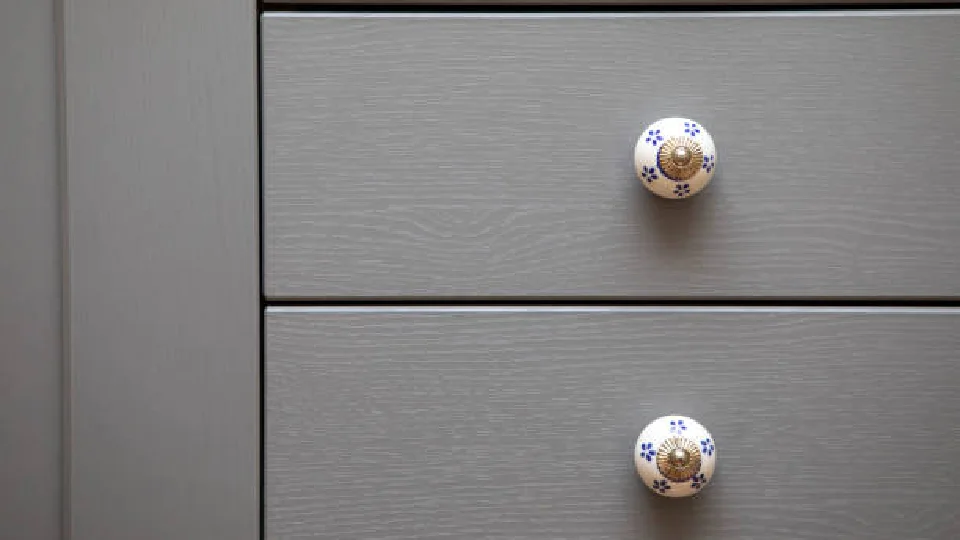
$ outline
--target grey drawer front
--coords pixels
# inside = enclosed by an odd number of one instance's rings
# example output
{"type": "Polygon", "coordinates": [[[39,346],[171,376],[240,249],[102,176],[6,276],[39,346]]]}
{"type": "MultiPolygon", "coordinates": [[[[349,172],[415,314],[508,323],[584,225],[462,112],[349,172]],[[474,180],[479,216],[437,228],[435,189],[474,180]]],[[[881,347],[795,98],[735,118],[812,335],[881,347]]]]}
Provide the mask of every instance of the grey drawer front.
{"type": "Polygon", "coordinates": [[[626,15],[269,15],[263,21],[266,294],[271,297],[422,296],[935,296],[960,294],[960,137],[960,18],[952,11],[877,13],[626,15]],[[705,193],[684,202],[659,200],[645,192],[632,171],[632,148],[644,124],[671,114],[698,118],[712,131],[721,155],[719,173],[705,193]]]}
{"type": "Polygon", "coordinates": [[[266,331],[266,537],[272,540],[309,538],[418,539],[665,539],[956,539],[960,527],[955,493],[960,482],[956,444],[960,414],[960,317],[957,312],[692,311],[497,309],[316,310],[274,309],[268,312],[266,331]],[[660,501],[634,478],[631,446],[647,420],[673,412],[700,418],[719,441],[716,481],[699,498],[660,501]]]}

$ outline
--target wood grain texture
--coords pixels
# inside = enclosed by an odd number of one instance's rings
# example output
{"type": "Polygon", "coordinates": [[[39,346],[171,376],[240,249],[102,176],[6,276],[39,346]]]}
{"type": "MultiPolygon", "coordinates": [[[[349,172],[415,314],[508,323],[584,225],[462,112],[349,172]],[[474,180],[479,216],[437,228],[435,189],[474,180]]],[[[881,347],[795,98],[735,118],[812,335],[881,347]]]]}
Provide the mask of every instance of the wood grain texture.
{"type": "Polygon", "coordinates": [[[268,311],[266,341],[266,538],[270,540],[363,538],[368,539],[693,539],[954,539],[960,531],[960,517],[954,495],[960,476],[956,444],[960,414],[960,312],[918,313],[712,312],[552,312],[545,310],[409,310],[405,313],[330,311],[320,313],[268,311]],[[673,412],[697,417],[716,437],[719,455],[717,477],[702,497],[666,501],[649,494],[631,469],[634,438],[650,419],[673,412]]]}
{"type": "Polygon", "coordinates": [[[848,12],[731,14],[598,14],[428,15],[275,14],[263,20],[266,292],[272,298],[378,296],[668,297],[685,296],[956,296],[960,291],[958,140],[949,126],[960,125],[960,18],[955,11],[879,13],[848,12]],[[711,130],[720,152],[720,170],[707,191],[685,202],[659,200],[645,192],[632,170],[633,144],[645,124],[671,114],[695,117],[711,130]]]}
{"type": "Polygon", "coordinates": [[[0,3],[0,206],[0,538],[22,540],[58,540],[60,536],[61,387],[60,274],[59,208],[58,203],[55,32],[53,0],[30,1],[0,3]]]}
{"type": "Polygon", "coordinates": [[[71,540],[255,540],[259,532],[259,298],[257,195],[256,9],[253,0],[64,0],[64,20],[67,223],[69,250],[70,459],[68,528],[71,540]]]}

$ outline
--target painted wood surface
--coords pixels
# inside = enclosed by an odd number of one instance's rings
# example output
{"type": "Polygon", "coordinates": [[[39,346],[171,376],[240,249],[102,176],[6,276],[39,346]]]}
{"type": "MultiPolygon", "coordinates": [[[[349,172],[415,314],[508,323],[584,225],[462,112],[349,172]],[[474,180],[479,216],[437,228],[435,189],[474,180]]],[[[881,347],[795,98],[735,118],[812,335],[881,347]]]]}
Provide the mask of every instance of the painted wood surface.
{"type": "Polygon", "coordinates": [[[21,540],[60,540],[61,388],[61,346],[60,247],[57,167],[57,109],[54,1],[34,0],[30,2],[5,2],[0,5],[0,204],[0,537],[21,540]]]}
{"type": "Polygon", "coordinates": [[[71,540],[255,540],[259,533],[259,311],[256,37],[256,12],[253,0],[64,0],[64,60],[69,326],[69,531],[71,540]]]}
{"type": "Polygon", "coordinates": [[[363,538],[368,539],[693,539],[955,539],[960,519],[954,495],[960,476],[956,463],[957,420],[960,416],[960,310],[629,309],[543,308],[270,309],[266,329],[266,538],[270,540],[363,538]],[[632,463],[635,438],[650,419],[675,412],[699,419],[717,439],[718,465],[713,485],[695,499],[663,500],[637,482],[632,463]]]}
{"type": "Polygon", "coordinates": [[[960,294],[960,191],[957,187],[959,142],[950,126],[960,125],[960,19],[956,11],[828,12],[803,13],[559,14],[270,14],[263,20],[266,292],[271,298],[404,297],[934,297],[960,294]],[[646,192],[633,172],[633,147],[644,125],[665,116],[689,116],[709,128],[719,148],[719,170],[708,190],[685,202],[660,201],[646,192]]]}

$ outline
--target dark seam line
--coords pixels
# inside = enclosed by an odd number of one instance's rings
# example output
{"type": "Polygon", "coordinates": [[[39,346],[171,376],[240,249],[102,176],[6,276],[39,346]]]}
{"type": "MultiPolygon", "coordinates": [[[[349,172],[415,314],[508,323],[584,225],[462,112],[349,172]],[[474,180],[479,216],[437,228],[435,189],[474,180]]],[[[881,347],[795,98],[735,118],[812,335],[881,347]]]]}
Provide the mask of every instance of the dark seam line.
{"type": "Polygon", "coordinates": [[[259,442],[258,453],[259,457],[258,486],[258,540],[266,540],[266,499],[265,495],[266,485],[266,383],[265,359],[266,355],[266,312],[269,302],[264,294],[265,286],[264,201],[264,156],[263,145],[264,137],[263,120],[264,116],[263,95],[263,67],[261,15],[264,11],[263,0],[257,0],[256,27],[256,79],[255,83],[257,91],[256,101],[257,111],[257,153],[258,157],[256,187],[258,198],[257,210],[258,252],[258,265],[259,287],[258,291],[259,309],[259,355],[258,359],[259,387],[259,442]]]}
{"type": "Polygon", "coordinates": [[[786,11],[793,12],[902,10],[947,9],[959,7],[957,2],[930,2],[916,3],[894,2],[839,3],[815,2],[792,4],[713,4],[707,3],[678,5],[674,4],[653,4],[632,5],[605,3],[598,4],[579,3],[566,5],[552,5],[548,2],[536,5],[511,5],[507,3],[485,4],[467,2],[454,4],[435,3],[431,4],[415,3],[404,4],[396,3],[280,3],[261,4],[262,13],[279,12],[372,12],[395,13],[483,13],[487,12],[523,14],[528,13],[636,13],[735,12],[739,11],[756,12],[769,12],[786,11]]]}
{"type": "Polygon", "coordinates": [[[960,299],[946,298],[742,298],[695,297],[675,298],[606,298],[560,297],[538,298],[496,297],[473,298],[417,297],[413,298],[311,298],[265,299],[265,307],[405,307],[430,306],[483,307],[524,307],[549,306],[620,307],[624,306],[641,307],[768,307],[787,308],[794,307],[887,308],[908,307],[951,308],[960,307],[960,299]]]}

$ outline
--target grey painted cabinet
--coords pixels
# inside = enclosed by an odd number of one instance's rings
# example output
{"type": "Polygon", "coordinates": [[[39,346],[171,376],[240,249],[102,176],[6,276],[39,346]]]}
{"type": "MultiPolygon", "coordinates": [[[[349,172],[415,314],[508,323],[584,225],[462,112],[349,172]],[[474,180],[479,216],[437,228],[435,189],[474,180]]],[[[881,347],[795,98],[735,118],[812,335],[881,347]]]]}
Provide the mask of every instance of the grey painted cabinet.
{"type": "Polygon", "coordinates": [[[61,417],[60,235],[58,219],[56,76],[54,5],[52,0],[0,2],[0,540],[56,540],[60,537],[61,417]]]}
{"type": "Polygon", "coordinates": [[[960,532],[960,515],[953,494],[959,481],[955,424],[960,415],[960,310],[891,310],[490,308],[320,309],[275,308],[267,311],[265,374],[266,539],[345,538],[386,539],[674,539],[679,538],[948,539],[960,532]],[[694,500],[663,500],[649,493],[632,472],[633,443],[646,422],[668,413],[689,414],[703,421],[716,437],[720,458],[714,484],[694,500]]]}
{"type": "Polygon", "coordinates": [[[364,12],[261,13],[253,0],[43,0],[0,7],[0,427],[0,538],[17,540],[558,539],[956,539],[960,529],[955,497],[960,371],[958,162],[960,17],[956,10],[566,13],[364,12]],[[698,117],[713,131],[722,155],[718,177],[705,193],[682,204],[657,201],[643,192],[630,169],[631,148],[642,124],[674,113],[698,117]],[[651,496],[631,469],[631,445],[648,419],[671,411],[702,419],[719,441],[719,472],[703,497],[670,501],[651,496]],[[682,299],[688,307],[665,308],[662,298],[682,299]],[[763,298],[769,307],[744,307],[744,299],[763,298]],[[815,297],[824,307],[797,307],[815,297]]]}
{"type": "Polygon", "coordinates": [[[960,140],[951,126],[960,125],[960,17],[953,11],[888,12],[612,14],[270,14],[263,19],[265,293],[272,298],[394,297],[825,297],[956,296],[960,291],[960,190],[957,186],[960,140]],[[717,176],[705,192],[685,202],[658,200],[645,191],[633,172],[633,146],[645,125],[665,115],[697,118],[712,132],[719,152],[717,176]]]}
{"type": "Polygon", "coordinates": [[[69,540],[256,540],[259,535],[260,396],[257,131],[256,8],[254,0],[62,0],[60,8],[63,100],[61,161],[63,172],[65,397],[64,533],[69,540]]]}

